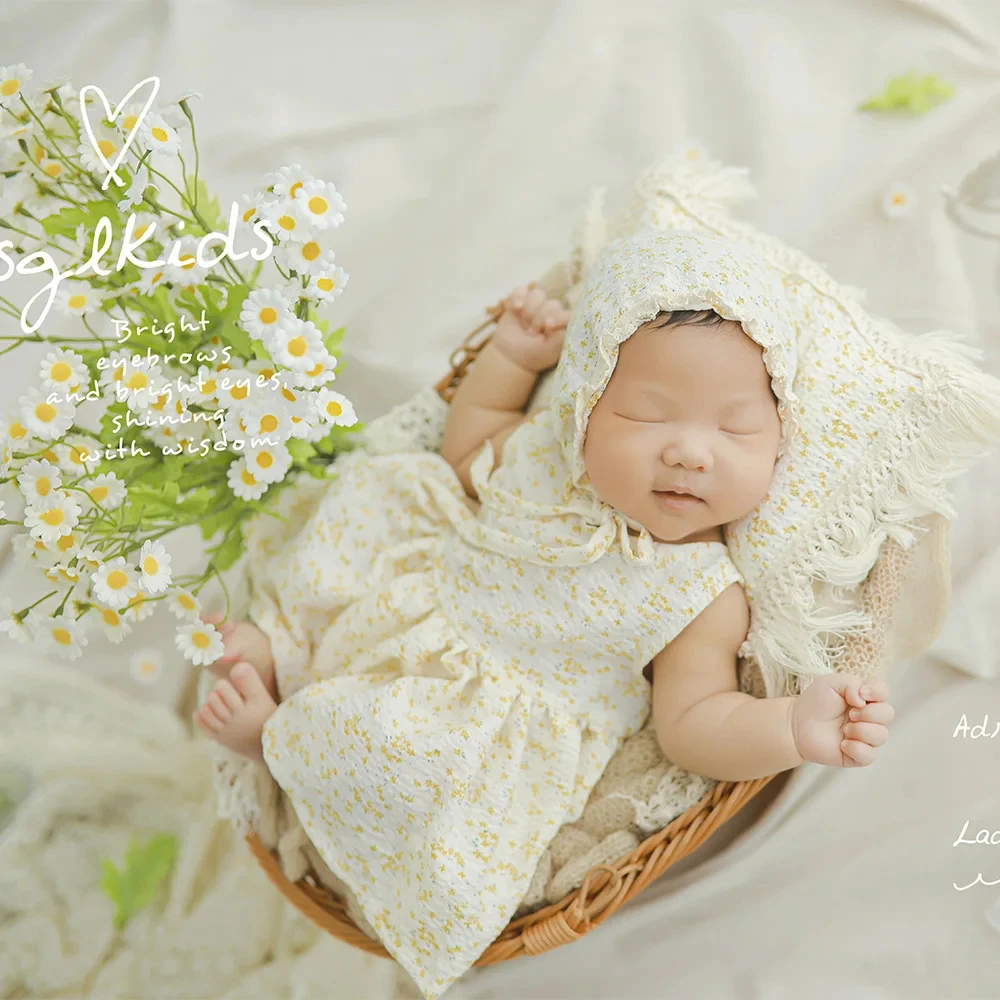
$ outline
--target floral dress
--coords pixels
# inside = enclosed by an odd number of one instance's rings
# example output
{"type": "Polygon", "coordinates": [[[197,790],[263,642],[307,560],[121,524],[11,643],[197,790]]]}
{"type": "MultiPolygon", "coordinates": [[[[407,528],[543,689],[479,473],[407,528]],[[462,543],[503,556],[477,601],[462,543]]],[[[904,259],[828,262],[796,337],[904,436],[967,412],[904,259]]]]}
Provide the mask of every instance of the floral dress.
{"type": "Polygon", "coordinates": [[[279,493],[276,518],[258,517],[249,532],[252,619],[272,638],[281,703],[264,728],[263,749],[268,768],[290,799],[307,834],[331,870],[350,887],[371,927],[428,998],[436,998],[473,963],[506,926],[526,891],[541,854],[563,824],[578,819],[594,785],[622,741],[643,727],[651,699],[643,669],[717,594],[741,579],[722,542],[663,544],[630,537],[623,519],[609,508],[598,520],[557,504],[538,454],[553,432],[545,410],[526,421],[506,442],[502,464],[492,472],[492,449],[487,443],[471,472],[482,506],[476,511],[453,470],[435,451],[377,455],[358,450],[338,458],[335,478],[279,493]]]}

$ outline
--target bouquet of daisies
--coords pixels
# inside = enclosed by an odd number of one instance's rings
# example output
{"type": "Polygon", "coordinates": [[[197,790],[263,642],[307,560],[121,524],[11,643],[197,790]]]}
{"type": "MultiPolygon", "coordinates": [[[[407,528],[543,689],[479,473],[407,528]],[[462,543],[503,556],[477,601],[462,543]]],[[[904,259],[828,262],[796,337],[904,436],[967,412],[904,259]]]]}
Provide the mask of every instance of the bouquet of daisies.
{"type": "Polygon", "coordinates": [[[242,528],[252,515],[278,516],[268,509],[272,495],[303,473],[320,477],[361,428],[350,401],[332,389],[343,328],[332,330],[319,311],[339,296],[347,279],[328,244],[347,207],[336,188],[293,164],[264,177],[260,191],[223,212],[201,178],[191,94],[169,105],[128,103],[112,118],[106,104],[67,85],[33,88],[31,70],[21,65],[0,68],[0,282],[16,273],[47,284],[25,304],[0,295],[0,355],[37,342],[46,345],[36,380],[0,411],[0,525],[14,525],[14,549],[46,577],[38,600],[3,602],[0,630],[21,642],[42,642],[72,660],[95,632],[118,643],[162,601],[180,619],[175,640],[187,659],[202,665],[222,655],[221,635],[200,618],[199,590],[233,564],[243,550],[242,528]],[[170,535],[186,526],[197,526],[207,544],[201,571],[182,576],[171,571],[170,535]],[[79,334],[59,337],[45,332],[48,308],[78,320],[79,334]]]}

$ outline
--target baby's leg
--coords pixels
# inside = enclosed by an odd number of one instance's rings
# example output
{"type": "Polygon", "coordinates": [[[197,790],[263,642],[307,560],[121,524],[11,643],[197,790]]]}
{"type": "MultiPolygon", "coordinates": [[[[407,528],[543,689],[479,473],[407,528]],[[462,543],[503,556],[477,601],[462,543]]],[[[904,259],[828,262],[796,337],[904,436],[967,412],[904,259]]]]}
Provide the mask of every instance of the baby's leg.
{"type": "Polygon", "coordinates": [[[222,622],[221,612],[202,616],[202,621],[217,625],[222,636],[225,649],[224,655],[208,667],[213,674],[223,680],[228,677],[234,664],[241,661],[251,664],[257,671],[272,698],[278,698],[275,676],[275,669],[270,640],[265,633],[250,621],[222,622]]]}
{"type": "Polygon", "coordinates": [[[193,715],[193,721],[205,735],[233,751],[256,761],[263,762],[261,737],[264,724],[277,708],[275,700],[265,686],[258,672],[249,663],[241,662],[232,668],[229,680],[220,680],[201,707],[193,715]]]}

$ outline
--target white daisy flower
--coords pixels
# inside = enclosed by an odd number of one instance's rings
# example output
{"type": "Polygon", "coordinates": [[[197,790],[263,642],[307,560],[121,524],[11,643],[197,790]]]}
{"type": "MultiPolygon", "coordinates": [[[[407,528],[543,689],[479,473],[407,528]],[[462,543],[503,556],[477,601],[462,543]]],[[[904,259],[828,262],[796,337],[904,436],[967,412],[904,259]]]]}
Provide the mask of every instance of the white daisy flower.
{"type": "Polygon", "coordinates": [[[126,213],[141,203],[147,189],[152,188],[156,190],[158,186],[150,183],[150,175],[147,167],[143,166],[136,170],[124,195],[117,203],[118,212],[126,213]]]}
{"type": "Polygon", "coordinates": [[[77,561],[79,565],[89,570],[93,570],[98,568],[103,565],[103,559],[97,549],[92,546],[82,546],[77,554],[77,561]]]}
{"type": "Polygon", "coordinates": [[[124,483],[113,473],[103,473],[91,479],[84,480],[80,484],[81,488],[85,490],[93,503],[104,510],[112,510],[122,506],[127,496],[127,489],[124,483]]]}
{"type": "Polygon", "coordinates": [[[292,318],[289,302],[279,293],[270,289],[258,289],[249,294],[243,304],[240,315],[240,325],[253,337],[262,341],[267,348],[269,344],[269,337],[286,321],[292,318]]]}
{"type": "Polygon", "coordinates": [[[126,391],[125,401],[130,410],[139,417],[159,406],[155,413],[169,412],[167,404],[164,400],[167,395],[168,383],[159,371],[154,368],[144,370],[144,381],[136,377],[141,373],[136,373],[129,377],[123,385],[119,386],[118,395],[119,402],[126,391]]]}
{"type": "Polygon", "coordinates": [[[82,389],[86,390],[89,379],[89,372],[82,358],[74,351],[60,348],[48,352],[40,365],[40,377],[45,386],[53,390],[63,390],[67,396],[82,389]]]}
{"type": "Polygon", "coordinates": [[[213,624],[198,621],[180,626],[175,636],[175,643],[186,659],[198,666],[207,666],[219,659],[223,654],[225,649],[222,636],[213,624]]]}
{"type": "Polygon", "coordinates": [[[150,112],[145,118],[140,129],[139,137],[145,147],[160,155],[167,156],[176,156],[180,151],[180,141],[177,131],[166,122],[161,115],[150,112]]]}
{"type": "Polygon", "coordinates": [[[156,607],[156,603],[152,596],[140,589],[126,604],[123,613],[125,618],[131,624],[141,623],[154,614],[156,607]]]}
{"type": "Polygon", "coordinates": [[[72,531],[59,537],[56,542],[49,545],[48,548],[54,550],[57,554],[59,559],[64,560],[72,558],[77,555],[80,550],[82,534],[77,531],[72,531]]]}
{"type": "Polygon", "coordinates": [[[255,374],[241,367],[228,367],[215,369],[218,380],[218,397],[222,405],[227,408],[238,407],[245,407],[249,402],[255,388],[256,378],[255,374]]]}
{"type": "Polygon", "coordinates": [[[141,584],[144,590],[151,594],[157,594],[166,591],[171,579],[171,558],[162,544],[158,541],[146,540],[143,544],[139,556],[138,565],[141,575],[141,584]]]}
{"type": "Polygon", "coordinates": [[[57,400],[51,404],[47,400],[48,393],[44,394],[34,387],[28,389],[27,393],[19,398],[20,410],[24,426],[40,438],[47,440],[54,440],[63,436],[69,429],[74,421],[76,409],[73,403],[63,400],[57,400]]]}
{"type": "Polygon", "coordinates": [[[80,507],[69,495],[56,489],[50,494],[25,507],[24,524],[29,530],[33,538],[48,545],[55,543],[62,535],[71,533],[79,521],[80,507]]]}
{"type": "Polygon", "coordinates": [[[169,274],[166,264],[162,267],[143,268],[141,277],[135,282],[135,286],[140,294],[151,294],[160,287],[169,283],[169,274]]]}
{"type": "MultiPolygon", "coordinates": [[[[219,382],[222,376],[203,364],[199,366],[197,375],[192,376],[184,382],[182,389],[186,402],[193,402],[213,410],[219,408],[219,382]]],[[[175,428],[179,431],[183,425],[177,424],[175,428]]]]}
{"type": "Polygon", "coordinates": [[[266,483],[278,482],[283,478],[291,464],[291,456],[285,444],[269,445],[265,443],[255,445],[251,445],[246,449],[244,454],[247,468],[258,481],[266,483]]]}
{"type": "Polygon", "coordinates": [[[198,237],[184,237],[176,242],[176,254],[171,247],[170,255],[178,260],[177,264],[168,262],[165,268],[166,274],[166,280],[180,285],[195,284],[201,281],[208,269],[199,264],[197,258],[197,251],[200,241],[198,237]]]}
{"type": "Polygon", "coordinates": [[[16,616],[12,603],[9,599],[3,597],[0,601],[0,635],[6,635],[19,643],[26,644],[33,642],[34,638],[33,630],[28,624],[26,616],[24,621],[19,620],[16,616]]]}
{"type": "Polygon", "coordinates": [[[54,304],[62,313],[75,316],[83,316],[91,314],[100,308],[102,300],[100,295],[85,281],[68,279],[61,283],[56,295],[54,304]]]}
{"type": "Polygon", "coordinates": [[[198,619],[201,612],[202,605],[198,597],[192,594],[187,589],[177,587],[173,590],[168,599],[167,605],[171,612],[179,619],[198,619]]]}
{"type": "Polygon", "coordinates": [[[61,472],[56,465],[46,460],[31,460],[24,463],[17,477],[17,483],[22,494],[28,503],[33,504],[43,499],[51,494],[61,486],[62,480],[61,472]]]}
{"type": "Polygon", "coordinates": [[[332,183],[319,180],[308,180],[297,189],[294,196],[295,207],[300,217],[306,225],[322,231],[339,226],[344,220],[344,213],[347,207],[345,201],[332,183]]]}
{"type": "Polygon", "coordinates": [[[94,603],[91,608],[97,613],[103,632],[111,642],[117,644],[123,641],[132,631],[131,625],[125,619],[119,611],[113,608],[94,603]]]}
{"type": "Polygon", "coordinates": [[[123,380],[129,368],[135,368],[131,364],[132,350],[126,348],[112,351],[106,358],[98,360],[106,362],[99,368],[98,380],[100,385],[114,387],[123,380]]]}
{"type": "Polygon", "coordinates": [[[344,269],[338,266],[334,267],[312,274],[305,290],[309,295],[322,301],[332,301],[340,296],[348,280],[349,275],[344,269]]]}
{"type": "Polygon", "coordinates": [[[316,411],[320,419],[328,424],[349,427],[357,423],[357,417],[353,406],[349,400],[341,394],[330,389],[324,388],[316,392],[313,397],[316,411]]]}
{"type": "Polygon", "coordinates": [[[297,192],[305,182],[313,180],[313,176],[297,163],[281,167],[277,170],[266,175],[263,179],[263,186],[273,191],[276,196],[283,198],[294,198],[297,192]]]}
{"type": "Polygon", "coordinates": [[[883,198],[882,204],[883,210],[886,216],[893,219],[904,217],[912,212],[917,200],[917,191],[912,185],[901,181],[897,181],[891,185],[883,198]]]}
{"type": "Polygon", "coordinates": [[[153,684],[160,678],[162,672],[163,660],[162,656],[158,650],[151,648],[136,651],[130,659],[129,668],[130,675],[135,682],[142,684],[153,684]]]}
{"type": "Polygon", "coordinates": [[[336,377],[335,370],[338,362],[334,356],[325,351],[323,356],[319,359],[314,367],[303,372],[288,372],[288,383],[299,388],[314,389],[325,385],[330,382],[334,381],[336,377]]]}
{"type": "MultiPolygon", "coordinates": [[[[129,134],[135,129],[139,122],[145,103],[144,99],[131,102],[123,109],[116,119],[114,124],[119,131],[125,135],[129,134]]],[[[136,138],[141,141],[141,133],[136,138]]],[[[87,95],[89,104],[91,95],[87,95]]]]}
{"type": "Polygon", "coordinates": [[[0,67],[0,103],[10,108],[15,108],[19,96],[30,96],[32,91],[29,85],[34,73],[24,63],[15,65],[0,67]]]}
{"type": "Polygon", "coordinates": [[[252,196],[248,195],[241,195],[238,200],[238,225],[251,227],[256,219],[261,215],[261,205],[267,200],[265,195],[259,192],[252,196]]]}
{"type": "Polygon", "coordinates": [[[136,571],[127,564],[124,557],[118,557],[106,562],[91,575],[94,591],[98,599],[107,605],[118,610],[127,607],[129,603],[139,592],[139,577],[136,571]]]}
{"type": "Polygon", "coordinates": [[[231,463],[227,471],[227,482],[232,492],[238,497],[245,500],[258,500],[267,490],[270,484],[260,480],[247,468],[246,457],[242,456],[231,463]]]}
{"type": "Polygon", "coordinates": [[[78,435],[68,436],[65,442],[57,444],[53,447],[57,463],[62,470],[69,475],[78,476],[89,475],[93,473],[101,462],[102,456],[100,443],[78,435]]]}
{"type": "Polygon", "coordinates": [[[98,149],[108,164],[112,163],[118,154],[123,144],[123,137],[117,129],[109,127],[101,122],[94,130],[94,137],[96,141],[96,150],[88,135],[77,145],[77,153],[84,169],[99,174],[103,177],[108,168],[98,154],[98,149]]]}
{"type": "MultiPolygon", "coordinates": [[[[39,183],[45,185],[61,180],[66,172],[66,165],[60,160],[54,158],[44,157],[38,162],[38,167],[39,173],[35,176],[39,183]]],[[[37,202],[33,203],[29,200],[24,203],[27,208],[31,203],[37,208],[42,208],[37,202]]]]}
{"type": "Polygon", "coordinates": [[[87,638],[82,624],[65,615],[60,615],[44,619],[38,624],[39,636],[49,649],[55,651],[67,659],[74,660],[80,657],[87,642],[87,638]]]}
{"type": "Polygon", "coordinates": [[[287,270],[293,270],[299,274],[317,274],[326,272],[333,268],[335,256],[332,250],[322,248],[314,237],[302,242],[285,242],[276,249],[275,258],[280,265],[287,270]]]}
{"type": "Polygon", "coordinates": [[[74,585],[80,581],[81,576],[81,572],[74,567],[58,564],[48,569],[44,574],[46,578],[55,583],[66,582],[74,585]]]}
{"type": "Polygon", "coordinates": [[[278,201],[262,206],[262,214],[263,220],[269,230],[275,237],[283,242],[288,241],[304,241],[310,238],[309,226],[301,216],[296,205],[298,198],[284,198],[278,201]]]}
{"type": "Polygon", "coordinates": [[[240,415],[239,423],[248,444],[252,444],[253,440],[266,438],[275,443],[283,442],[292,436],[293,427],[290,410],[281,397],[275,393],[267,393],[262,395],[240,415]]]}
{"type": "Polygon", "coordinates": [[[274,359],[287,367],[297,371],[304,371],[314,368],[318,360],[322,359],[327,353],[322,341],[322,334],[312,322],[292,316],[275,334],[269,350],[274,359]]]}

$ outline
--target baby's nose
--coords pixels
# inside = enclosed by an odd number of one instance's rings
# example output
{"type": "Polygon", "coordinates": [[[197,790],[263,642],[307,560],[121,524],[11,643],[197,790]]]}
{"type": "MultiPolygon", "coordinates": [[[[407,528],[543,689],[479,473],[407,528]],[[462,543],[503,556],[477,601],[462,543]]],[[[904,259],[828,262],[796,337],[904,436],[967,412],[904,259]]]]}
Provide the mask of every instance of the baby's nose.
{"type": "Polygon", "coordinates": [[[680,465],[685,468],[697,471],[709,471],[712,466],[712,460],[711,453],[703,436],[694,431],[678,431],[671,439],[664,448],[661,456],[664,463],[670,465],[680,465]]]}

